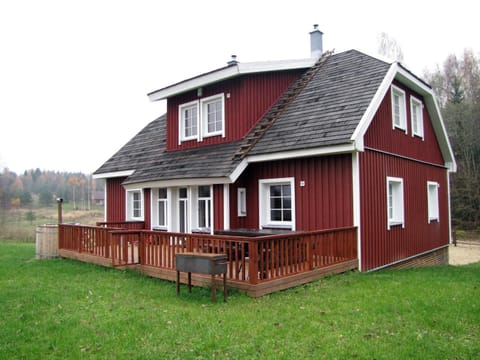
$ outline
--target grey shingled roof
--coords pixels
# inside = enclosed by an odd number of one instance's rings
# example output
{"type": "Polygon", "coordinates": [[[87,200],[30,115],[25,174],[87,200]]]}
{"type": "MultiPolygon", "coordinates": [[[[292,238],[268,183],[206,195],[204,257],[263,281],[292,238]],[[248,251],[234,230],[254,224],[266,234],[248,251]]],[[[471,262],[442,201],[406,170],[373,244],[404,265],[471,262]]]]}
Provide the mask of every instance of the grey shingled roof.
{"type": "Polygon", "coordinates": [[[362,117],[389,69],[389,64],[354,50],[345,52],[334,55],[324,64],[309,83],[278,119],[251,151],[249,155],[265,154],[288,150],[297,150],[325,146],[338,145],[348,143],[362,117]]]}
{"type": "MultiPolygon", "coordinates": [[[[349,143],[352,135],[389,69],[390,64],[364,54],[355,50],[350,50],[330,57],[300,93],[277,119],[250,151],[249,155],[267,154],[282,151],[305,149],[349,143]]],[[[228,177],[239,163],[239,159],[233,160],[233,156],[239,148],[242,141],[226,143],[183,150],[165,151],[166,143],[166,115],[150,123],[94,173],[99,174],[129,170],[135,170],[134,174],[128,177],[125,183],[130,183],[172,179],[228,177]]]]}
{"type": "Polygon", "coordinates": [[[126,179],[125,183],[134,183],[148,181],[193,178],[227,177],[240,161],[231,161],[232,154],[239,145],[239,141],[176,151],[166,151],[166,116],[164,115],[149,124],[135,136],[94,173],[98,174],[135,170],[133,174],[126,179]]]}

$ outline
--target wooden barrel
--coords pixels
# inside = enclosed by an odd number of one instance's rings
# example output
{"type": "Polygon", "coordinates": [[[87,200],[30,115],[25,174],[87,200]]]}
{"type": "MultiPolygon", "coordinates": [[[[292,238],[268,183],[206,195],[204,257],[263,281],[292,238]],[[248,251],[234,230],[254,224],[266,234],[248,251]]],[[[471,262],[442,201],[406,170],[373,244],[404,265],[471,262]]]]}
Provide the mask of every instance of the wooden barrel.
{"type": "Polygon", "coordinates": [[[55,224],[44,224],[36,227],[36,259],[47,259],[54,258],[58,256],[58,226],[55,224]]]}

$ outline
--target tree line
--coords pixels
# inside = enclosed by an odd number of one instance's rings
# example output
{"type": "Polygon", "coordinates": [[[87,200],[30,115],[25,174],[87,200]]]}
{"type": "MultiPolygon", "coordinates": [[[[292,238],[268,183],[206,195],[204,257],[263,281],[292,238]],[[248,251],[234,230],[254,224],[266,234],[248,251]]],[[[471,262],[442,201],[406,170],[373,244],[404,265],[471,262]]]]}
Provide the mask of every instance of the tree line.
{"type": "Polygon", "coordinates": [[[455,227],[463,229],[480,229],[480,223],[480,78],[480,58],[470,50],[466,49],[461,56],[451,55],[447,57],[442,67],[438,66],[435,70],[424,74],[427,81],[432,87],[437,99],[457,163],[457,172],[451,175],[451,200],[452,222],[455,227]]]}
{"type": "Polygon", "coordinates": [[[37,169],[26,170],[23,174],[19,175],[5,167],[0,174],[0,209],[6,209],[30,206],[37,203],[42,206],[48,206],[55,202],[56,198],[61,198],[66,202],[73,202],[74,208],[82,207],[87,208],[89,202],[97,191],[103,191],[103,181],[94,180],[90,174],[64,172],[48,171],[37,169]]]}

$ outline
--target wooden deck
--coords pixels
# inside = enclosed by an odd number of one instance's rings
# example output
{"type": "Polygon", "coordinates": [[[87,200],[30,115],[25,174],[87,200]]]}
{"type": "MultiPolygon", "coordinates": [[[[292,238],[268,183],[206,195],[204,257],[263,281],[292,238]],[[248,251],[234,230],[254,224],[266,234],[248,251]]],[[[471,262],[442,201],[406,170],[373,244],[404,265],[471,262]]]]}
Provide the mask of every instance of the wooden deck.
{"type": "MultiPolygon", "coordinates": [[[[121,225],[130,226],[126,223],[109,227],[109,223],[101,226],[59,225],[59,252],[61,256],[106,266],[122,267],[130,266],[147,275],[172,281],[176,281],[175,254],[187,252],[226,254],[228,258],[227,273],[227,283],[229,287],[237,288],[255,297],[303,284],[325,276],[358,268],[356,227],[352,227],[308,232],[299,232],[255,237],[218,235],[175,233],[143,230],[138,229],[138,223],[129,228],[119,229],[121,225]]],[[[210,286],[211,277],[192,273],[192,284],[200,286],[210,286]]],[[[182,277],[182,282],[187,282],[186,277],[182,277]]],[[[219,286],[222,279],[218,278],[219,286]]]]}

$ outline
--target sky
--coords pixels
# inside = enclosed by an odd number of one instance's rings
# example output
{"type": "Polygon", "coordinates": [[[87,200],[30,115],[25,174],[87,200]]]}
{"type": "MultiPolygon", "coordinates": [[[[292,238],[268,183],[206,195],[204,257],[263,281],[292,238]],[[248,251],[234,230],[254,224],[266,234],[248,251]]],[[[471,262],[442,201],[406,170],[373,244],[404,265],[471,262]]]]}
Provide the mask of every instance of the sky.
{"type": "Polygon", "coordinates": [[[310,54],[309,33],[317,23],[323,34],[323,49],[338,52],[355,49],[378,57],[378,35],[384,33],[397,42],[403,53],[405,66],[418,75],[442,65],[448,54],[460,56],[467,47],[479,54],[480,29],[477,24],[478,13],[471,0],[443,1],[348,1],[298,0],[294,2],[281,0],[204,1],[118,0],[2,0],[0,4],[0,169],[6,167],[19,174],[29,169],[92,173],[146,125],[164,113],[166,108],[165,101],[149,102],[147,93],[200,74],[225,66],[233,54],[242,62],[308,58],[310,54]]]}

